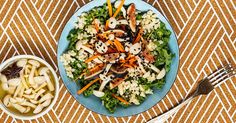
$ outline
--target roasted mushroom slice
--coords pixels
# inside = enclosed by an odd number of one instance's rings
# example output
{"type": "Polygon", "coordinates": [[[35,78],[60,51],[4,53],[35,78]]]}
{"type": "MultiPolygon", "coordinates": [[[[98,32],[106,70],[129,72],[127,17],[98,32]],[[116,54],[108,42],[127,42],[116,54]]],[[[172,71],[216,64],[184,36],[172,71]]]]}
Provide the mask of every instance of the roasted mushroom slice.
{"type": "Polygon", "coordinates": [[[103,33],[108,34],[114,34],[116,38],[117,37],[123,37],[128,34],[124,31],[120,29],[116,29],[112,30],[109,30],[103,33]]]}
{"type": "Polygon", "coordinates": [[[117,53],[118,52],[117,49],[110,47],[108,47],[108,49],[106,53],[107,54],[113,53],[117,53]]]}
{"type": "Polygon", "coordinates": [[[136,9],[135,4],[132,3],[128,8],[127,11],[128,19],[130,27],[132,31],[132,32],[136,32],[136,14],[135,16],[136,9]]]}
{"type": "Polygon", "coordinates": [[[119,60],[119,55],[120,57],[119,53],[109,53],[111,54],[107,54],[104,56],[105,60],[109,62],[110,63],[114,63],[119,60]]]}
{"type": "Polygon", "coordinates": [[[114,64],[111,68],[110,70],[115,73],[118,74],[123,74],[127,72],[127,68],[117,64],[114,64]]]}

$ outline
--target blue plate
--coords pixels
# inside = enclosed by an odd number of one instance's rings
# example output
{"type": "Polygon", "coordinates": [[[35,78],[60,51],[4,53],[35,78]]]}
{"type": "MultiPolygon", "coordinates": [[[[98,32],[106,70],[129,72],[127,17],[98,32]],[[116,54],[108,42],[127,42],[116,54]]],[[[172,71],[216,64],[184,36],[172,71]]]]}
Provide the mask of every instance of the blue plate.
{"type": "Polygon", "coordinates": [[[147,98],[141,105],[137,106],[131,106],[127,108],[118,107],[114,114],[108,112],[102,104],[101,100],[95,96],[91,96],[87,98],[82,95],[78,95],[77,92],[80,88],[76,83],[70,80],[67,76],[63,65],[61,61],[60,62],[60,57],[66,50],[69,44],[69,43],[66,38],[70,30],[74,28],[74,24],[77,20],[77,16],[81,15],[82,12],[85,12],[90,10],[96,6],[100,6],[107,2],[105,1],[107,0],[95,0],[91,2],[90,2],[78,10],[70,19],[66,25],[61,35],[58,46],[58,57],[57,55],[59,69],[62,79],[65,85],[73,97],[81,104],[92,111],[105,115],[118,117],[129,116],[137,114],[147,110],[159,102],[167,93],[170,89],[175,80],[177,74],[179,62],[179,50],[177,40],[174,32],[171,26],[165,17],[158,11],[152,6],[145,2],[140,0],[126,0],[125,3],[127,5],[134,2],[136,6],[137,9],[143,11],[151,10],[157,14],[159,19],[166,24],[167,29],[171,30],[172,33],[170,39],[169,46],[171,50],[172,53],[175,53],[175,57],[172,61],[171,68],[166,77],[166,83],[162,89],[160,90],[154,90],[154,94],[153,95],[149,95],[147,98]]]}

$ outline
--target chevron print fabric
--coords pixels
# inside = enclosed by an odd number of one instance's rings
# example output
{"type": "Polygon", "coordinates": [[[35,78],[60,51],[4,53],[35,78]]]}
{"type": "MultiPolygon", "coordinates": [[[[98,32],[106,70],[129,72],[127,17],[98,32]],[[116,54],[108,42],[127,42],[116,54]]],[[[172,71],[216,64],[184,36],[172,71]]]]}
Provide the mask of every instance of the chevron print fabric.
{"type": "MultiPolygon", "coordinates": [[[[236,0],[149,0],[147,2],[156,8],[168,19],[176,33],[180,50],[180,65],[177,78],[169,93],[160,102],[150,109],[138,115],[127,117],[110,117],[97,114],[87,109],[80,104],[72,97],[63,84],[60,78],[60,87],[59,98],[51,111],[42,117],[31,121],[27,121],[19,120],[9,116],[0,109],[0,122],[7,122],[5,123],[15,122],[19,123],[24,122],[61,122],[65,123],[76,122],[97,122],[101,123],[118,122],[127,122],[131,123],[136,122],[145,122],[166,111],[180,102],[192,89],[196,88],[196,82],[200,80],[205,76],[214,71],[217,67],[227,63],[230,63],[236,66],[236,0]]],[[[57,52],[57,46],[60,35],[66,23],[77,9],[89,2],[89,0],[0,0],[0,63],[13,56],[21,54],[29,54],[41,57],[52,65],[59,75],[56,56],[57,52]]],[[[206,96],[201,96],[196,98],[168,119],[166,122],[187,122],[202,122],[230,123],[236,122],[236,76],[226,81],[212,92],[206,96]]]]}

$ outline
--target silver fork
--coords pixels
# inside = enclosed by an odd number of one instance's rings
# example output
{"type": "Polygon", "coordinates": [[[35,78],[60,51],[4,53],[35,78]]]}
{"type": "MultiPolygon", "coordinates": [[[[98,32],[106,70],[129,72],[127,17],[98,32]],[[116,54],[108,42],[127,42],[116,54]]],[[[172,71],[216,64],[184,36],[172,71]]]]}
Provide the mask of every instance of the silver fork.
{"type": "Polygon", "coordinates": [[[230,64],[227,65],[217,70],[199,82],[199,84],[197,88],[193,93],[189,94],[187,98],[185,99],[177,106],[164,113],[149,121],[147,122],[150,123],[162,123],[166,121],[170,116],[174,114],[181,108],[188,103],[195,97],[199,96],[200,95],[206,95],[211,92],[214,88],[218,87],[223,81],[235,75],[236,75],[236,69],[230,64]]]}

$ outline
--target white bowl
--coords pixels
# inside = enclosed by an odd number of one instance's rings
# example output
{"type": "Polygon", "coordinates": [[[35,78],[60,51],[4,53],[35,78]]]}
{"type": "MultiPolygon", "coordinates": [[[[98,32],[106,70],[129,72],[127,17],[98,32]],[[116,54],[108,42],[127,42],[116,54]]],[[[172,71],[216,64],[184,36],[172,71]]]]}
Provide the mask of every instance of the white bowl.
{"type": "Polygon", "coordinates": [[[16,56],[9,59],[4,62],[0,65],[0,72],[8,66],[20,59],[31,59],[36,60],[43,64],[50,69],[50,70],[54,77],[55,81],[55,92],[53,100],[49,106],[41,112],[37,114],[28,116],[26,116],[23,114],[17,114],[13,112],[12,112],[6,107],[1,103],[0,102],[0,107],[4,112],[13,117],[18,119],[27,120],[36,119],[44,115],[49,112],[52,108],[54,104],[55,104],[58,97],[59,89],[59,81],[56,73],[51,66],[52,65],[50,65],[44,60],[38,57],[30,55],[18,55],[20,56],[16,56]]]}

